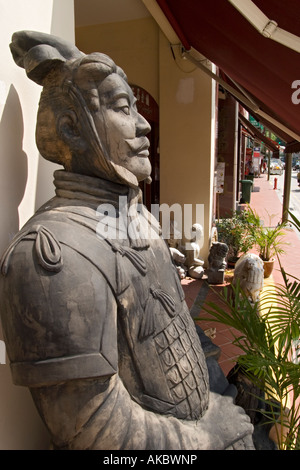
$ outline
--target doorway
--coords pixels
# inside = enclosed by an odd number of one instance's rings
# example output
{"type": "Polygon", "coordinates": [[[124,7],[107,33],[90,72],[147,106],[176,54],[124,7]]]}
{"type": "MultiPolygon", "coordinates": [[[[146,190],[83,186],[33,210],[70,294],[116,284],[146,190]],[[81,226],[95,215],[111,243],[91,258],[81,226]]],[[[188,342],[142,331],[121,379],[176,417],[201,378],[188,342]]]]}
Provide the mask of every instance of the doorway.
{"type": "Polygon", "coordinates": [[[152,168],[151,179],[152,177],[152,183],[148,184],[144,182],[139,183],[143,193],[143,201],[148,210],[151,211],[151,204],[160,204],[160,176],[159,153],[159,109],[158,105],[152,96],[144,89],[136,85],[130,85],[137,100],[137,107],[138,111],[149,123],[151,127],[151,131],[147,136],[150,142],[149,157],[152,168]]]}

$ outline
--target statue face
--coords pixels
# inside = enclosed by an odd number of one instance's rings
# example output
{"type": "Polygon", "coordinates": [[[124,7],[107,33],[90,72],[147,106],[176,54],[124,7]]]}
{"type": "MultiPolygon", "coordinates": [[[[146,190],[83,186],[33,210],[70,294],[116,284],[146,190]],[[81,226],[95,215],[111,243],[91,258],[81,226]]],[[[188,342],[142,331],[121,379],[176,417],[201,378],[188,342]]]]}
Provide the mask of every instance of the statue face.
{"type": "Polygon", "coordinates": [[[94,117],[95,123],[100,139],[107,151],[109,158],[116,164],[127,169],[134,174],[139,181],[146,179],[151,173],[151,165],[149,159],[149,141],[146,136],[151,130],[150,126],[146,120],[138,113],[136,106],[136,100],[130,87],[120,76],[114,73],[105,78],[98,87],[98,91],[101,105],[99,110],[94,117]]]}

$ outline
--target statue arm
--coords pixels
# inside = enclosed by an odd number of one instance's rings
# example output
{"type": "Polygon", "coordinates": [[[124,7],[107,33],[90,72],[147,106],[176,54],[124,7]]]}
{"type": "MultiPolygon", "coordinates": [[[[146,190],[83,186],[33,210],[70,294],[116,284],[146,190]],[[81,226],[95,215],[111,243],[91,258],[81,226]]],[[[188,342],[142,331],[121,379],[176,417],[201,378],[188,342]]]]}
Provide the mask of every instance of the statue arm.
{"type": "Polygon", "coordinates": [[[212,450],[225,449],[236,440],[236,444],[240,446],[243,439],[243,447],[251,449],[253,445],[251,437],[252,427],[247,416],[242,409],[233,404],[232,398],[211,393],[209,410],[205,414],[198,422],[180,420],[170,416],[164,416],[144,409],[134,401],[124,386],[118,374],[112,377],[71,381],[54,386],[32,390],[33,397],[38,408],[43,407],[43,416],[48,416],[47,425],[50,432],[55,446],[62,449],[117,450],[179,450],[212,450]],[[228,423],[232,420],[239,423],[239,434],[228,423]],[[72,410],[67,419],[63,419],[66,412],[66,406],[70,406],[72,410]]]}

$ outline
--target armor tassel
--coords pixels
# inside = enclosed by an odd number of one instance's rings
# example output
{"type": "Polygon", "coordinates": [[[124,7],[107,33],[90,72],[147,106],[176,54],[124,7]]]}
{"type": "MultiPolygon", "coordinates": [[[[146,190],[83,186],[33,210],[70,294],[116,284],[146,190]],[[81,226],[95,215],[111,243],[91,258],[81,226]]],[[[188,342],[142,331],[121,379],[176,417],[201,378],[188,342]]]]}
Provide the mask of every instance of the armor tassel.
{"type": "Polygon", "coordinates": [[[125,291],[129,286],[128,280],[125,273],[122,260],[121,261],[122,255],[120,251],[116,251],[116,271],[117,291],[118,295],[119,295],[125,291]]]}
{"type": "Polygon", "coordinates": [[[163,307],[171,318],[175,315],[175,302],[173,298],[167,293],[160,289],[155,289],[151,288],[150,290],[154,298],[159,300],[163,307]]]}
{"type": "Polygon", "coordinates": [[[4,254],[0,262],[1,272],[3,275],[7,275],[11,255],[16,247],[22,240],[29,239],[35,240],[35,252],[37,256],[39,264],[47,271],[58,272],[62,269],[63,263],[60,244],[53,234],[47,228],[37,224],[30,229],[21,231],[14,239],[4,254]]]}
{"type": "Polygon", "coordinates": [[[155,331],[155,303],[154,299],[152,295],[149,295],[148,299],[147,300],[142,319],[140,326],[139,334],[138,336],[140,340],[142,340],[148,337],[154,333],[155,331]]]}
{"type": "Polygon", "coordinates": [[[111,246],[113,251],[118,253],[121,257],[126,256],[140,273],[144,276],[146,275],[147,271],[147,266],[144,259],[142,255],[136,251],[128,247],[124,247],[120,245],[107,240],[107,241],[111,246]]]}

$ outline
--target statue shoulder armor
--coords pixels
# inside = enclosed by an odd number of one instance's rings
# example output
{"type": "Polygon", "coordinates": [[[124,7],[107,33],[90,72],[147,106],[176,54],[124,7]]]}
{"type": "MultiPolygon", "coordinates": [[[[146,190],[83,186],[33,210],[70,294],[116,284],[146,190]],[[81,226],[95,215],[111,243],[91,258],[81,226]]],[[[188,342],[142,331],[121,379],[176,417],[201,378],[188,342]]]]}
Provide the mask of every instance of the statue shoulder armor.
{"type": "Polygon", "coordinates": [[[117,346],[116,317],[117,313],[115,261],[116,255],[109,245],[83,227],[73,227],[68,223],[33,217],[14,238],[2,257],[0,283],[0,308],[4,337],[15,384],[29,386],[39,386],[62,380],[115,374],[117,370],[117,346]],[[22,338],[19,342],[14,341],[15,337],[22,338]]]}
{"type": "MultiPolygon", "coordinates": [[[[54,273],[58,273],[63,269],[65,261],[64,252],[66,246],[96,266],[101,273],[102,273],[114,290],[116,288],[114,280],[115,276],[114,263],[115,253],[106,241],[97,236],[96,232],[85,226],[69,219],[66,221],[62,216],[58,219],[46,212],[32,217],[16,235],[2,256],[0,263],[0,270],[2,275],[7,275],[13,254],[21,242],[27,242],[21,244],[21,249],[17,250],[22,252],[27,249],[31,250],[32,256],[38,265],[46,271],[54,273]],[[96,255],[101,252],[101,256],[96,255]],[[31,246],[28,242],[32,241],[31,246]]],[[[16,262],[22,263],[20,259],[16,262]]]]}

